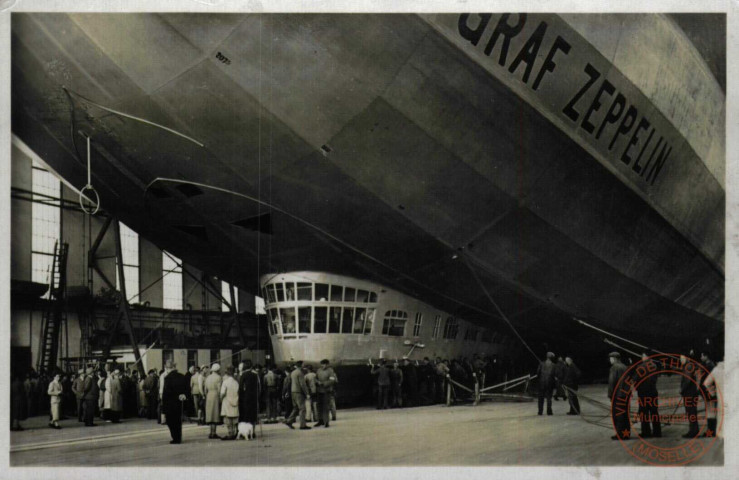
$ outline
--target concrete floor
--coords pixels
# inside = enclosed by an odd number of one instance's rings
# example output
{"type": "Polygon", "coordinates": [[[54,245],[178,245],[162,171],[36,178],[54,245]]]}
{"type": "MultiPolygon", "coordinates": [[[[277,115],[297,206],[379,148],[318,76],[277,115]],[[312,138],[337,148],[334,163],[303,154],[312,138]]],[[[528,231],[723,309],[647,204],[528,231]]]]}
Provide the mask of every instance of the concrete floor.
{"type": "MultiPolygon", "coordinates": [[[[478,406],[464,405],[451,407],[437,406],[380,411],[364,408],[339,410],[338,419],[329,429],[317,428],[310,431],[291,430],[281,424],[262,426],[263,434],[258,440],[225,442],[207,439],[208,427],[186,424],[183,430],[184,444],[171,446],[167,428],[149,420],[131,419],[120,425],[99,422],[98,428],[84,428],[75,419],[62,421],[62,431],[46,428],[46,418],[38,417],[24,421],[24,432],[11,432],[10,466],[208,466],[288,466],[292,465],[345,466],[455,465],[468,466],[501,465],[642,465],[616,441],[611,440],[612,431],[586,422],[575,416],[566,416],[567,402],[554,402],[554,416],[537,416],[535,402],[485,402],[478,406]]],[[[662,447],[678,446],[686,429],[678,425],[664,428],[664,437],[653,442],[662,447]]],[[[723,440],[719,440],[695,465],[723,465],[723,440]]],[[[605,399],[605,386],[589,386],[580,390],[582,394],[605,399]]],[[[594,412],[593,407],[583,405],[584,413],[594,412]]],[[[219,427],[219,434],[225,433],[225,427],[219,427]]]]}

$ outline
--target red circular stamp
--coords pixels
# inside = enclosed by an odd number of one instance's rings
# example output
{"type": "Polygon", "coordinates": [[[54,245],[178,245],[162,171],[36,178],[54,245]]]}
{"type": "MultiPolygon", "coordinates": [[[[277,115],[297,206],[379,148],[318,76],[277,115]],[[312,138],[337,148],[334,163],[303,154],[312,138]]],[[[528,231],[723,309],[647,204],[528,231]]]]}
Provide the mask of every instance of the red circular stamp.
{"type": "Polygon", "coordinates": [[[661,353],[653,356],[645,356],[627,369],[622,363],[620,369],[626,371],[620,375],[611,395],[611,417],[616,435],[623,447],[632,455],[644,463],[660,466],[679,466],[695,462],[714,446],[723,423],[723,398],[716,377],[701,363],[687,356],[661,353]]]}

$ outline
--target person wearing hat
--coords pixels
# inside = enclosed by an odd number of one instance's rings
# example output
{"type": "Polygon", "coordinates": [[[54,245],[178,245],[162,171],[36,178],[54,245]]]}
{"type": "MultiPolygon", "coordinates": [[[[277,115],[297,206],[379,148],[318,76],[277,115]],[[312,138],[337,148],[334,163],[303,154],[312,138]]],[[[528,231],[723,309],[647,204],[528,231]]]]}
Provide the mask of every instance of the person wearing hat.
{"type": "Polygon", "coordinates": [[[88,367],[87,370],[83,385],[84,417],[85,426],[92,427],[96,426],[94,423],[94,415],[100,392],[98,382],[92,367],[88,367]]]}
{"type": "Polygon", "coordinates": [[[317,422],[314,426],[323,426],[328,429],[330,423],[329,418],[330,406],[332,393],[337,382],[336,374],[332,368],[328,359],[323,359],[320,363],[320,367],[316,374],[316,383],[318,399],[317,418],[317,422]]]}
{"type": "Polygon", "coordinates": [[[385,359],[380,359],[378,367],[370,363],[371,367],[371,374],[377,376],[377,409],[388,409],[388,401],[390,386],[390,376],[388,368],[387,369],[385,359]]]}
{"type": "Polygon", "coordinates": [[[47,393],[50,397],[50,407],[51,419],[49,423],[49,427],[57,429],[60,429],[59,421],[61,417],[61,397],[63,390],[60,380],[60,374],[56,373],[48,386],[47,393]]]}
{"type": "Polygon", "coordinates": [[[543,408],[545,397],[547,404],[547,415],[553,415],[552,406],[552,400],[553,390],[555,386],[555,370],[553,360],[555,356],[553,352],[547,352],[546,359],[539,364],[537,372],[537,377],[539,382],[538,403],[538,415],[543,415],[543,408]]]}
{"type": "Polygon", "coordinates": [[[416,366],[412,364],[410,360],[407,356],[403,356],[403,365],[401,369],[403,375],[402,394],[403,395],[402,404],[407,407],[413,407],[419,405],[418,376],[416,366]]]}
{"type": "Polygon", "coordinates": [[[71,389],[75,396],[77,409],[78,422],[83,422],[83,402],[84,390],[83,390],[85,375],[84,369],[80,368],[78,371],[78,374],[73,381],[71,389]]]}
{"type": "Polygon", "coordinates": [[[292,425],[299,416],[301,430],[312,429],[306,425],[306,399],[310,399],[310,395],[302,369],[303,361],[298,361],[290,375],[290,388],[293,407],[292,411],[288,417],[284,422],[289,428],[294,429],[292,425]]]}
{"type": "Polygon", "coordinates": [[[221,415],[228,431],[227,435],[221,438],[221,440],[235,440],[237,435],[237,425],[239,418],[239,382],[233,377],[234,373],[234,367],[230,366],[225,369],[220,392],[221,406],[221,415]]]}
{"type": "Polygon", "coordinates": [[[106,383],[106,392],[109,396],[109,410],[108,417],[112,423],[120,423],[120,419],[123,408],[123,402],[122,387],[120,379],[121,372],[117,367],[109,377],[106,383]]]}
{"type": "Polygon", "coordinates": [[[638,413],[641,425],[641,430],[640,437],[644,438],[657,437],[661,437],[661,423],[659,418],[658,405],[658,401],[659,397],[657,387],[658,374],[652,374],[644,376],[640,379],[639,369],[645,368],[649,372],[656,372],[660,367],[659,363],[649,358],[647,353],[643,352],[640,364],[633,372],[634,379],[639,382],[636,387],[637,394],[639,399],[638,404],[638,413]]]}
{"type": "Polygon", "coordinates": [[[239,402],[239,422],[244,422],[249,423],[253,426],[252,435],[255,435],[259,412],[259,399],[261,390],[260,379],[255,367],[249,359],[242,363],[243,367],[238,378],[239,388],[238,396],[239,402]]]}
{"type": "Polygon", "coordinates": [[[563,386],[567,388],[566,393],[566,397],[569,402],[570,408],[566,415],[580,415],[580,409],[579,400],[576,392],[579,387],[579,382],[581,375],[581,371],[576,365],[571,357],[567,356],[565,359],[563,372],[561,381],[563,386]]]}
{"type": "Polygon", "coordinates": [[[148,375],[144,381],[143,387],[144,393],[147,399],[147,419],[157,419],[158,403],[158,386],[159,378],[158,380],[156,369],[149,369],[148,375]]]}
{"type": "Polygon", "coordinates": [[[180,444],[182,440],[182,426],[183,404],[187,397],[187,393],[189,386],[184,376],[177,371],[175,362],[171,360],[167,360],[165,367],[167,374],[163,381],[164,383],[162,391],[162,411],[164,415],[166,423],[170,431],[172,438],[171,444],[180,444]]]}
{"type": "Polygon", "coordinates": [[[626,440],[630,439],[630,423],[627,414],[618,414],[619,410],[616,406],[617,401],[623,404],[624,400],[622,396],[628,394],[622,389],[616,390],[620,381],[628,369],[621,361],[621,356],[619,352],[614,351],[609,354],[609,359],[611,366],[609,373],[608,396],[612,403],[611,413],[616,431],[616,435],[610,437],[614,440],[626,440]]]}
{"type": "Polygon", "coordinates": [[[209,439],[219,439],[215,429],[220,421],[220,408],[221,404],[220,397],[220,393],[222,385],[222,378],[220,374],[220,366],[217,362],[210,366],[210,371],[203,384],[203,393],[205,397],[205,421],[210,427],[209,439]]]}
{"type": "Polygon", "coordinates": [[[685,370],[680,375],[681,379],[680,388],[680,394],[682,397],[682,401],[689,424],[689,430],[681,437],[686,438],[693,438],[698,436],[699,432],[699,427],[697,419],[697,404],[700,396],[699,393],[698,385],[702,384],[704,377],[698,378],[696,374],[698,373],[698,367],[691,370],[687,369],[688,360],[694,361],[694,350],[691,349],[689,354],[680,356],[681,369],[685,370]]]}

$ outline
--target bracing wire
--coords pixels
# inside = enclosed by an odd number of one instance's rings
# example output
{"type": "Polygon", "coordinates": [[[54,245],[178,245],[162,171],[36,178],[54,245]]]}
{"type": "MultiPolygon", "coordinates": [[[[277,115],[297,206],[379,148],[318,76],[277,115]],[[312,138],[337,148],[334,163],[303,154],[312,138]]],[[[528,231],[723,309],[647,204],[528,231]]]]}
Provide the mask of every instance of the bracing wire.
{"type": "Polygon", "coordinates": [[[528,351],[539,361],[540,359],[519,333],[512,323],[494,300],[472,266],[467,259],[467,255],[463,252],[461,256],[470,271],[485,295],[496,310],[501,318],[508,324],[511,329],[528,351]]]}
{"type": "Polygon", "coordinates": [[[360,249],[333,235],[320,227],[269,202],[265,202],[255,197],[224,188],[211,185],[204,183],[180,179],[163,177],[157,177],[148,184],[145,190],[144,195],[155,184],[159,182],[163,182],[193,185],[203,188],[240,197],[255,202],[259,203],[300,223],[314,230],[363,257],[393,272],[397,275],[412,282],[416,285],[445,299],[487,316],[490,312],[468,304],[456,299],[425,285],[414,278],[400,271],[360,249]]]}

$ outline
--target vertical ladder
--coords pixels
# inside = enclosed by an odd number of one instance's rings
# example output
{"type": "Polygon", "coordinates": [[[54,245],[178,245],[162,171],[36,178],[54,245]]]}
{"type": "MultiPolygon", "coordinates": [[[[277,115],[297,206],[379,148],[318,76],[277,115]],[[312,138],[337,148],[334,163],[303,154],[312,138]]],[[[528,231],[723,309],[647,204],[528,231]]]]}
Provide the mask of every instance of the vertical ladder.
{"type": "Polygon", "coordinates": [[[49,372],[56,366],[59,348],[59,337],[62,325],[66,320],[65,298],[66,284],[66,268],[68,248],[68,244],[57,241],[55,245],[51,268],[48,303],[42,315],[42,335],[40,339],[40,346],[37,367],[38,371],[44,370],[49,372]]]}

